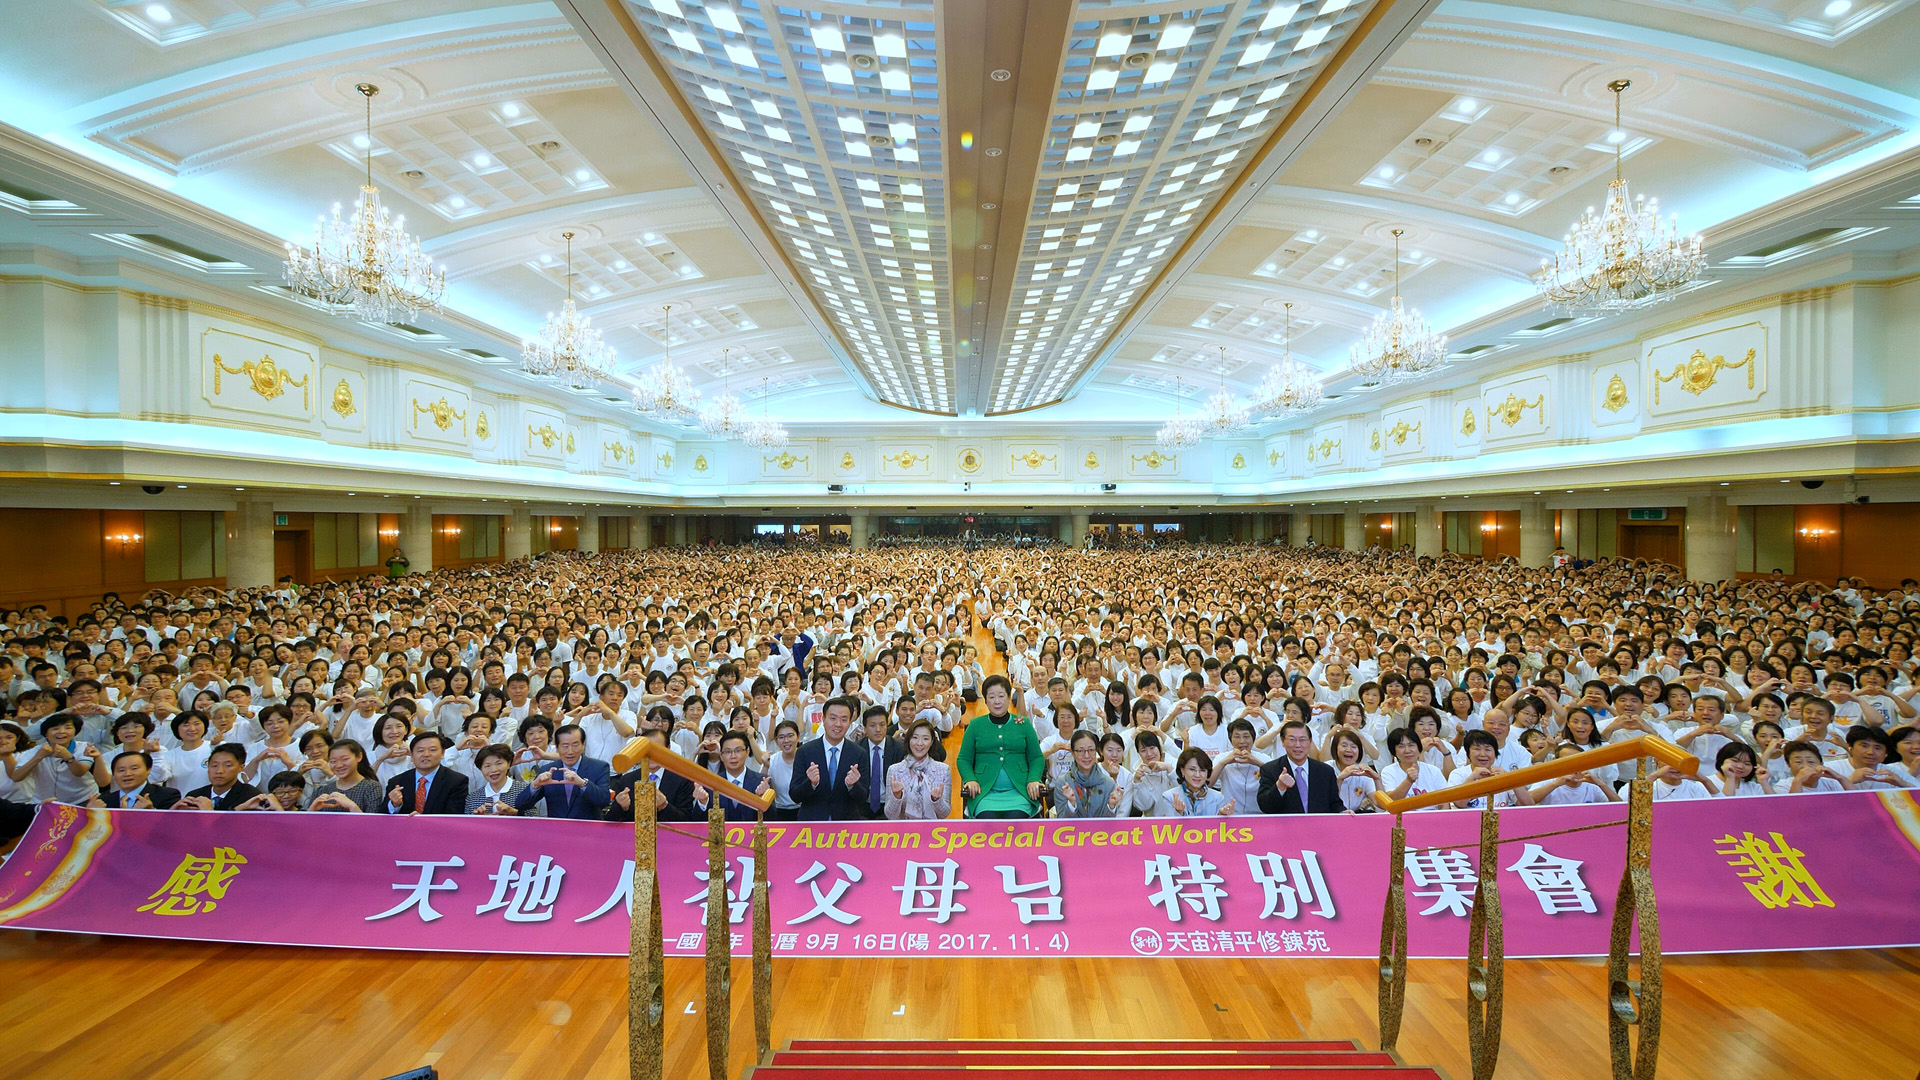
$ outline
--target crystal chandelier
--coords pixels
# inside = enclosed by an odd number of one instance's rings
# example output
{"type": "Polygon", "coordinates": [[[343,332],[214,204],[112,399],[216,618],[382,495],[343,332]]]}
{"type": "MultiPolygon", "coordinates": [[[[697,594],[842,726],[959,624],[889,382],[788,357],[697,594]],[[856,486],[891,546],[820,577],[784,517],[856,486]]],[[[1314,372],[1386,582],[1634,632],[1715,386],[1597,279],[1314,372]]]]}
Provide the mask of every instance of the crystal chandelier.
{"type": "Polygon", "coordinates": [[[1446,336],[1434,334],[1420,313],[1405,306],[1399,291],[1400,239],[1404,230],[1396,229],[1392,232],[1394,239],[1394,292],[1389,310],[1378,315],[1351,352],[1351,369],[1368,380],[1384,383],[1404,382],[1433,371],[1443,363],[1446,350],[1446,336]]]}
{"type": "Polygon", "coordinates": [[[1620,121],[1621,95],[1631,82],[1617,79],[1608,85],[1615,96],[1616,125],[1612,135],[1616,156],[1616,174],[1609,186],[1603,211],[1589,208],[1565,238],[1563,250],[1551,261],[1544,259],[1535,279],[1549,303],[1566,312],[1617,312],[1658,303],[1700,279],[1706,264],[1699,235],[1680,236],[1676,215],[1662,224],[1655,199],[1630,197],[1621,162],[1624,139],[1620,121]]]}
{"type": "Polygon", "coordinates": [[[633,392],[634,406],[643,413],[658,413],[670,419],[685,420],[697,417],[700,407],[700,395],[683,369],[672,364],[671,357],[672,336],[670,318],[675,304],[662,305],[663,317],[663,336],[666,352],[662,361],[647,369],[638,377],[633,392]]]}
{"type": "Polygon", "coordinates": [[[743,404],[730,390],[730,373],[728,369],[729,350],[723,350],[723,392],[699,413],[699,426],[708,434],[718,438],[733,438],[744,434],[746,422],[743,404]]]}
{"type": "Polygon", "coordinates": [[[1223,345],[1217,346],[1220,356],[1220,388],[1206,403],[1201,419],[1209,432],[1215,434],[1225,434],[1238,431],[1246,427],[1251,417],[1251,410],[1240,403],[1226,388],[1224,377],[1226,367],[1223,345]]]}
{"type": "Polygon", "coordinates": [[[331,309],[334,314],[375,322],[395,323],[409,320],[438,306],[446,287],[445,267],[436,268],[422,251],[419,242],[404,230],[404,217],[390,217],[371,181],[371,101],[379,91],[373,84],[361,83],[355,88],[365,97],[367,108],[366,136],[367,140],[366,180],[351,218],[343,220],[339,204],[317,222],[312,246],[287,245],[286,281],[294,293],[331,309]]]}
{"type": "Polygon", "coordinates": [[[1183,387],[1177,376],[1176,381],[1176,416],[1165,423],[1157,432],[1156,441],[1161,448],[1176,450],[1189,448],[1199,444],[1206,435],[1207,425],[1199,417],[1185,417],[1181,412],[1181,402],[1183,398],[1183,387]]]}
{"type": "Polygon", "coordinates": [[[551,315],[538,335],[523,340],[522,370],[532,376],[554,380],[575,389],[586,389],[611,376],[614,355],[588,317],[577,313],[572,295],[571,246],[573,232],[565,232],[567,296],[560,312],[551,315]]]}
{"type": "Polygon", "coordinates": [[[1255,410],[1269,416],[1281,416],[1306,412],[1318,407],[1323,401],[1323,388],[1310,369],[1296,360],[1291,353],[1291,302],[1285,304],[1285,334],[1282,359],[1268,374],[1258,389],[1255,410]]]}
{"type": "Polygon", "coordinates": [[[788,444],[789,434],[786,428],[766,415],[768,393],[767,378],[763,376],[763,390],[762,394],[763,418],[748,421],[744,426],[743,441],[748,447],[756,449],[782,449],[788,444]]]}

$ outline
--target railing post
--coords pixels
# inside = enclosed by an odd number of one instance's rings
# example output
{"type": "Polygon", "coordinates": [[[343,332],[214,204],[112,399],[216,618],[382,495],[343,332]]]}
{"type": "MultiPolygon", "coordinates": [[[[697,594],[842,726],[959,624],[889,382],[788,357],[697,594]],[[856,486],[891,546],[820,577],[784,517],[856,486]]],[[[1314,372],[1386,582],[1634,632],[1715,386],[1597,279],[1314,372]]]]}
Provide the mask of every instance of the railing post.
{"type": "Polygon", "coordinates": [[[1406,839],[1402,815],[1394,814],[1391,836],[1388,890],[1383,910],[1379,970],[1379,1006],[1380,1048],[1384,1051],[1395,1050],[1404,1010],[1408,938],[1408,932],[1404,890],[1406,839]]]}
{"type": "Polygon", "coordinates": [[[1497,878],[1500,859],[1499,816],[1493,805],[1495,798],[1487,795],[1482,815],[1477,886],[1471,912],[1467,975],[1467,1015],[1470,1056],[1474,1080],[1492,1080],[1498,1058],[1502,1026],[1504,945],[1503,918],[1497,878]]]}
{"type": "Polygon", "coordinates": [[[1662,960],[1657,906],[1650,874],[1652,785],[1643,766],[1640,779],[1629,784],[1626,864],[1617,893],[1608,963],[1610,1048],[1613,1080],[1653,1080],[1657,1070],[1660,1030],[1662,987],[1662,960]],[[1640,979],[1629,979],[1629,959],[1636,918],[1639,932],[1640,979]],[[1637,1051],[1630,1030],[1639,1027],[1637,1051]]]}
{"type": "Polygon", "coordinates": [[[752,951],[752,978],[756,1048],[756,1062],[765,1062],[770,1049],[772,977],[768,855],[769,833],[763,812],[754,827],[752,905],[753,932],[752,951]]]}
{"type": "Polygon", "coordinates": [[[657,847],[656,787],[650,780],[638,780],[631,788],[635,823],[630,930],[629,999],[630,1080],[662,1080],[664,1033],[663,941],[656,857],[657,847]]]}
{"type": "Polygon", "coordinates": [[[727,858],[725,813],[717,794],[710,794],[708,848],[708,890],[706,910],[706,1022],[710,1080],[727,1080],[729,1051],[731,942],[728,895],[726,885],[727,858]]]}

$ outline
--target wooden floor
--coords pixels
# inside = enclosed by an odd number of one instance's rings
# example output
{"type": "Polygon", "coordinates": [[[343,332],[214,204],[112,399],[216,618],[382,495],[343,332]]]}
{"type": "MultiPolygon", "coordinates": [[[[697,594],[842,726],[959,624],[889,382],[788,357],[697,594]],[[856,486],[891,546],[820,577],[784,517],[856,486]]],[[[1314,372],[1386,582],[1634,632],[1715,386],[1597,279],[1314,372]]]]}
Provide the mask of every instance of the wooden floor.
{"type": "MultiPolygon", "coordinates": [[[[625,962],[620,959],[530,958],[213,945],[4,931],[0,947],[0,1077],[172,1080],[366,1080],[433,1063],[447,1080],[615,1079],[626,1076],[625,962]]],[[[1355,1038],[1374,1046],[1374,970],[1371,961],[1214,959],[956,960],[847,958],[780,960],[775,967],[774,1041],[803,1037],[1355,1038]]],[[[1678,1080],[1911,1078],[1920,1066],[1910,1009],[1920,978],[1920,950],[1671,958],[1668,967],[1661,1077],[1678,1080]]],[[[1578,1080],[1607,1076],[1604,965],[1596,961],[1509,962],[1502,1077],[1578,1080]]],[[[1415,961],[1401,1048],[1406,1059],[1466,1080],[1462,963],[1415,961]]],[[[667,962],[668,1078],[706,1077],[701,965],[689,959],[667,962]]],[[[748,1001],[734,999],[732,1075],[750,1063],[752,1032],[748,1001]]],[[[744,965],[735,966],[734,986],[749,985],[744,965]]]]}

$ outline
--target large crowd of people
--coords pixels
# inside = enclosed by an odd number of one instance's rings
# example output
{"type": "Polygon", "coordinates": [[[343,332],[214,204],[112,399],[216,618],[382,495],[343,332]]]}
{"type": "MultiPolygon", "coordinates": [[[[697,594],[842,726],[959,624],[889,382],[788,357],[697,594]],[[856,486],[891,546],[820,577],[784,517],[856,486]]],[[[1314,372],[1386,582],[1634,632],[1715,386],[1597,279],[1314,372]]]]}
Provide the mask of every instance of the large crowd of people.
{"type": "Polygon", "coordinates": [[[616,775],[609,763],[631,738],[648,738],[773,802],[772,818],[830,820],[1056,816],[1080,817],[1372,812],[1374,794],[1419,795],[1649,734],[1686,746],[1702,763],[1693,776],[1639,759],[1500,793],[1495,805],[1609,802],[1644,768],[1662,800],[1914,787],[1920,758],[1913,649],[1920,589],[1762,579],[1703,585],[1662,564],[1613,560],[1529,570],[1511,562],[1259,545],[1155,549],[906,545],[863,551],[812,546],[552,553],[529,561],[261,590],[104,597],[84,615],[52,618],[44,607],[0,611],[0,841],[21,834],[37,802],[116,807],[633,819],[633,786],[651,770],[660,817],[701,819],[716,798],[732,818],[752,810],[653,765],[616,775]]]}

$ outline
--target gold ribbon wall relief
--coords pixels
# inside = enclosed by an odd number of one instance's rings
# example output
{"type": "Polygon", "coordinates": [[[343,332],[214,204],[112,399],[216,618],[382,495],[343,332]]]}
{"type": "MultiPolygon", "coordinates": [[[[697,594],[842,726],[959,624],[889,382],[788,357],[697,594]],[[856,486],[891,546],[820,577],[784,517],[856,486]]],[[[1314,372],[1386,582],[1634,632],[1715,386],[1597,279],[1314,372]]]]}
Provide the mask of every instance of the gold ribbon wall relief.
{"type": "Polygon", "coordinates": [[[1617,413],[1630,404],[1626,382],[1618,372],[1612,375],[1607,384],[1601,406],[1611,413],[1617,413]]]}
{"type": "Polygon", "coordinates": [[[1307,453],[1309,463],[1319,460],[1330,460],[1333,453],[1341,448],[1341,440],[1325,436],[1319,444],[1309,444],[1307,453]]]}
{"type": "Polygon", "coordinates": [[[351,386],[347,379],[342,378],[333,390],[331,407],[333,411],[343,419],[348,419],[357,412],[357,408],[351,386]]]}
{"type": "Polygon", "coordinates": [[[1661,384],[1678,380],[1682,390],[1697,396],[1714,386],[1721,370],[1745,368],[1747,389],[1752,390],[1755,385],[1754,373],[1757,350],[1749,347],[1743,360],[1728,363],[1723,355],[1707,356],[1704,350],[1697,350],[1685,361],[1676,365],[1672,372],[1664,374],[1655,369],[1655,404],[1659,404],[1661,384]]]}
{"type": "Polygon", "coordinates": [[[1268,456],[1270,468],[1278,467],[1281,456],[1279,450],[1270,450],[1268,456]]]}
{"type": "Polygon", "coordinates": [[[534,428],[530,424],[528,428],[529,444],[530,449],[535,440],[538,440],[543,448],[551,450],[561,441],[561,433],[553,428],[550,423],[544,423],[540,428],[534,428]]]}
{"type": "Polygon", "coordinates": [[[624,465],[635,460],[635,453],[633,449],[625,444],[616,442],[603,443],[603,448],[613,460],[624,465]]]}
{"type": "Polygon", "coordinates": [[[1525,401],[1511,392],[1499,405],[1487,407],[1488,422],[1498,419],[1509,428],[1516,426],[1528,409],[1538,410],[1539,420],[1544,424],[1544,394],[1537,396],[1533,401],[1525,401]]]}
{"type": "Polygon", "coordinates": [[[674,460],[673,455],[670,453],[660,453],[657,458],[658,464],[662,471],[669,471],[673,468],[674,460]]]}
{"type": "Polygon", "coordinates": [[[456,420],[465,425],[466,413],[451,406],[449,399],[445,396],[427,405],[422,405],[416,398],[412,402],[414,420],[417,427],[419,414],[424,413],[428,414],[437,429],[444,432],[448,430],[456,420]]]}
{"type": "Polygon", "coordinates": [[[296,378],[287,370],[281,367],[268,355],[263,355],[259,361],[247,361],[236,367],[229,367],[218,352],[212,358],[215,366],[214,379],[214,392],[217,397],[222,391],[222,374],[247,377],[251,389],[265,401],[272,401],[283,395],[288,386],[303,389],[303,410],[310,408],[309,376],[296,378]]]}
{"type": "Polygon", "coordinates": [[[1416,434],[1420,431],[1421,425],[1417,422],[1411,425],[1407,424],[1404,419],[1400,419],[1387,433],[1392,439],[1396,446],[1404,445],[1409,435],[1416,434]]]}
{"type": "Polygon", "coordinates": [[[1131,461],[1135,464],[1144,464],[1148,469],[1157,470],[1165,466],[1178,467],[1178,454],[1164,454],[1155,448],[1144,455],[1131,455],[1131,461]]]}
{"type": "Polygon", "coordinates": [[[482,411],[478,415],[475,425],[475,435],[480,439],[485,440],[491,437],[490,423],[487,412],[482,411]]]}
{"type": "Polygon", "coordinates": [[[910,470],[929,459],[925,456],[909,450],[895,455],[882,455],[882,463],[892,463],[901,470],[910,470]]]}
{"type": "Polygon", "coordinates": [[[809,460],[807,456],[797,456],[789,452],[784,451],[776,457],[763,457],[764,464],[776,466],[783,471],[789,471],[797,465],[805,466],[809,460]]]}
{"type": "Polygon", "coordinates": [[[1477,425],[1474,410],[1470,407],[1463,412],[1460,428],[1461,436],[1473,436],[1477,430],[1477,425]]]}
{"type": "Polygon", "coordinates": [[[1036,450],[1030,450],[1023,455],[1010,455],[1010,467],[1016,464],[1023,464],[1030,470],[1037,470],[1044,464],[1050,464],[1057,463],[1057,455],[1044,455],[1036,450]]]}

